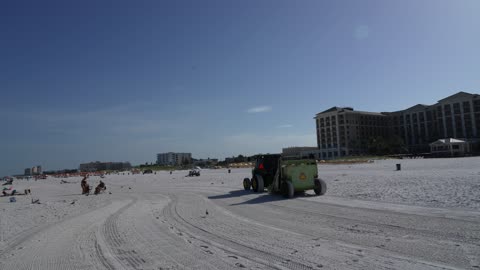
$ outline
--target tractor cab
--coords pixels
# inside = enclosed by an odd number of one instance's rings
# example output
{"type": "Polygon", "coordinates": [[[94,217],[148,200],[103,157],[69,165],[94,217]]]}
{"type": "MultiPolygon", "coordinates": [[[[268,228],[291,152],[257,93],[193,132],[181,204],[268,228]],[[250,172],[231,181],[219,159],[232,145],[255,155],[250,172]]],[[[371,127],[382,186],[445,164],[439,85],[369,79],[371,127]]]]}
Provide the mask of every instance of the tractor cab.
{"type": "Polygon", "coordinates": [[[263,176],[270,175],[274,176],[278,168],[279,162],[280,157],[281,159],[281,155],[263,155],[257,157],[255,167],[255,171],[263,176]]]}
{"type": "Polygon", "coordinates": [[[244,189],[250,189],[250,187],[256,192],[262,191],[266,187],[272,184],[276,175],[281,158],[281,154],[270,154],[266,155],[261,155],[257,156],[255,166],[252,172],[252,180],[244,181],[244,189]]]}

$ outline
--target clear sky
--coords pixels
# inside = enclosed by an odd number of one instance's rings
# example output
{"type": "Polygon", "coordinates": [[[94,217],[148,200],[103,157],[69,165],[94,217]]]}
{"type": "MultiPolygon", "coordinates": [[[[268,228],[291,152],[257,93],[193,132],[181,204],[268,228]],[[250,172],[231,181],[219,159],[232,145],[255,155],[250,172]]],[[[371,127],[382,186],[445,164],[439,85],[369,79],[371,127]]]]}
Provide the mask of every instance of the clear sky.
{"type": "Polygon", "coordinates": [[[155,161],[157,152],[192,152],[194,158],[223,158],[231,155],[280,152],[283,146],[316,146],[314,114],[334,106],[351,106],[358,110],[379,111],[401,110],[419,103],[430,104],[459,91],[480,93],[480,1],[475,0],[321,1],[243,0],[193,1],[102,1],[94,0],[72,1],[42,1],[2,0],[0,4],[0,85],[1,93],[0,124],[0,175],[23,173],[23,168],[41,165],[46,169],[78,168],[79,163],[93,161],[129,161],[135,164],[155,161]]]}

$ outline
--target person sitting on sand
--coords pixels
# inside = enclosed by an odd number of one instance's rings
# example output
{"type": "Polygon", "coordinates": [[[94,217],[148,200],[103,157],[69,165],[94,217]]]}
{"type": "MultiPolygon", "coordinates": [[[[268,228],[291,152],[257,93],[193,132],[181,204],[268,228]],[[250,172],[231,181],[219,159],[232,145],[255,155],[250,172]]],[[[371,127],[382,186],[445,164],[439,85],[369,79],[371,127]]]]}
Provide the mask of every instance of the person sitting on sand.
{"type": "Polygon", "coordinates": [[[106,190],[106,184],[105,186],[104,182],[100,181],[100,182],[95,189],[94,194],[96,195],[100,193],[101,192],[106,190]]]}
{"type": "Polygon", "coordinates": [[[14,191],[13,189],[9,195],[6,191],[7,190],[3,190],[2,192],[4,197],[5,196],[13,196],[17,194],[17,192],[14,188],[14,191]]]}

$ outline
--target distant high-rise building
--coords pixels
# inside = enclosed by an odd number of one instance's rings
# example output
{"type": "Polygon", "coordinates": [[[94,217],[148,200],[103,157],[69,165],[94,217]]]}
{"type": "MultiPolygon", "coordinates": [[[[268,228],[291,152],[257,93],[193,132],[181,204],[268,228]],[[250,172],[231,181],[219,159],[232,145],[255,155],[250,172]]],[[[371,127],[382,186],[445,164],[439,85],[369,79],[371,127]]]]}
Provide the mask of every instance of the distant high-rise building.
{"type": "Polygon", "coordinates": [[[192,159],[192,157],[191,153],[179,153],[169,152],[167,153],[161,153],[157,154],[157,164],[162,165],[181,165],[185,163],[186,162],[191,163],[192,159]]]}
{"type": "Polygon", "coordinates": [[[42,168],[39,164],[38,166],[35,166],[31,168],[31,171],[32,175],[37,175],[42,174],[42,168]]]}
{"type": "Polygon", "coordinates": [[[378,137],[388,138],[394,136],[401,138],[411,153],[429,152],[429,143],[444,138],[454,138],[461,139],[471,142],[478,142],[480,137],[480,95],[460,92],[440,100],[435,105],[427,105],[419,104],[401,111],[380,113],[374,112],[355,111],[350,107],[333,107],[316,115],[317,146],[320,152],[320,158],[326,159],[349,155],[363,154],[367,152],[368,142],[371,138],[378,137]]]}
{"type": "Polygon", "coordinates": [[[32,175],[32,169],[30,168],[25,168],[24,173],[24,175],[32,175]]]}
{"type": "Polygon", "coordinates": [[[37,175],[42,174],[42,168],[39,164],[38,166],[33,166],[31,169],[31,174],[33,175],[37,175]]]}

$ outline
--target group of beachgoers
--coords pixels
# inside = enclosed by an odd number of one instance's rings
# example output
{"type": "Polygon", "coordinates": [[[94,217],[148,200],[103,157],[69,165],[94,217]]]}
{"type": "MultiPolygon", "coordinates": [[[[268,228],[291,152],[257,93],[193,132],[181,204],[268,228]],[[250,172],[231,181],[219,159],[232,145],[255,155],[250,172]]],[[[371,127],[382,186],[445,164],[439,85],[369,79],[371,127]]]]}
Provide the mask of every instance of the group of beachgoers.
{"type": "Polygon", "coordinates": [[[2,191],[2,196],[9,196],[22,195],[26,195],[31,194],[31,190],[29,189],[25,189],[23,193],[20,192],[13,188],[13,179],[10,179],[1,185],[3,186],[2,191]]]}
{"type": "MultiPolygon", "coordinates": [[[[81,182],[82,194],[87,196],[90,194],[90,190],[91,190],[89,185],[87,182],[88,174],[86,177],[85,175],[81,182]]],[[[100,180],[100,182],[97,186],[94,191],[94,194],[97,195],[105,191],[106,190],[106,186],[104,182],[100,180]]]]}

